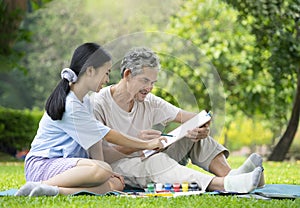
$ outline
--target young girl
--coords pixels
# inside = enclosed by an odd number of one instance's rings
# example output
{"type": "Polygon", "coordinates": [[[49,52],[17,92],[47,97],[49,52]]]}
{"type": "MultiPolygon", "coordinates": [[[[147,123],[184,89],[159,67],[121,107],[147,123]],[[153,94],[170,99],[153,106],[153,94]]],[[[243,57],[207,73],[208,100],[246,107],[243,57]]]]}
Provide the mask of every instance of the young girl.
{"type": "Polygon", "coordinates": [[[163,147],[161,141],[166,139],[162,137],[148,141],[144,141],[134,138],[129,138],[105,126],[95,119],[90,108],[89,98],[86,94],[90,91],[99,92],[103,84],[109,82],[109,74],[112,66],[111,57],[105,50],[95,43],[85,43],[77,48],[74,53],[71,61],[70,68],[63,69],[61,73],[61,80],[46,102],[46,111],[41,119],[37,133],[32,143],[31,148],[25,159],[25,172],[27,183],[17,191],[16,196],[40,196],[44,195],[53,196],[59,194],[68,195],[83,190],[101,194],[113,190],[122,190],[124,187],[124,182],[122,177],[113,173],[111,167],[106,163],[102,161],[93,159],[89,159],[88,149],[98,145],[100,140],[104,139],[109,142],[128,147],[144,149],[159,149],[163,147]]]}

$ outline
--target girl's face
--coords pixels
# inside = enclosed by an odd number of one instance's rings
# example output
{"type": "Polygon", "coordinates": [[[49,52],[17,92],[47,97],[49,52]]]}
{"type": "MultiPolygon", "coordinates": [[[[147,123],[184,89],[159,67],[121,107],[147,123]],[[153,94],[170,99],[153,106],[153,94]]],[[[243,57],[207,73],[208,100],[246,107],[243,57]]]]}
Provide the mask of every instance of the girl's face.
{"type": "Polygon", "coordinates": [[[95,69],[95,73],[93,77],[94,82],[92,91],[98,92],[102,89],[102,85],[103,85],[109,82],[109,75],[111,71],[112,63],[112,61],[108,61],[103,65],[102,66],[95,69]]]}

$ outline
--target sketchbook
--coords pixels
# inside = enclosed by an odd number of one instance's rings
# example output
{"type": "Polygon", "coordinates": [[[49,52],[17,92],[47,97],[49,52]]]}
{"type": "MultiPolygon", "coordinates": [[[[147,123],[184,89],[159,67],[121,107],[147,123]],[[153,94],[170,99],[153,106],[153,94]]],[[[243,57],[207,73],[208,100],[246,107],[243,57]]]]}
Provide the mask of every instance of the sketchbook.
{"type": "MultiPolygon", "coordinates": [[[[170,132],[169,131],[168,135],[172,135],[170,136],[172,137],[166,136],[167,140],[167,142],[162,141],[163,145],[164,143],[164,148],[168,147],[169,146],[175,142],[183,138],[187,135],[187,131],[202,126],[211,120],[211,115],[204,110],[202,110],[202,111],[192,118],[181,125],[170,132]]],[[[144,155],[144,159],[145,159],[154,154],[158,152],[157,150],[145,150],[143,151],[144,155]]]]}

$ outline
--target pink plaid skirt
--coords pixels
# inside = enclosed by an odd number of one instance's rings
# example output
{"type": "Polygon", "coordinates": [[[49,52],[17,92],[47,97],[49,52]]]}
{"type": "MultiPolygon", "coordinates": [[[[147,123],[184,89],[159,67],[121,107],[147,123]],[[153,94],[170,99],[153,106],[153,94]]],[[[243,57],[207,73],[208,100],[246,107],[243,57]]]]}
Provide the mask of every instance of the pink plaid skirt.
{"type": "Polygon", "coordinates": [[[34,181],[36,182],[48,180],[48,179],[69,169],[75,167],[77,163],[81,158],[49,158],[35,157],[31,157],[26,161],[25,166],[25,171],[26,181],[34,181]]]}

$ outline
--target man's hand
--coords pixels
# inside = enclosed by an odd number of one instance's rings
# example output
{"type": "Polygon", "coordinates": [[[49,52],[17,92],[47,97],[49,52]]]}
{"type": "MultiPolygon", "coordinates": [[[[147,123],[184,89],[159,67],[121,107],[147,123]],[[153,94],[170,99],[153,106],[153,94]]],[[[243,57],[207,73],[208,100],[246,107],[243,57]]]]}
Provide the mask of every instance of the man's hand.
{"type": "Polygon", "coordinates": [[[193,142],[197,142],[208,137],[210,132],[209,123],[205,124],[204,126],[193,129],[194,130],[189,130],[187,135],[186,137],[190,138],[193,142]]]}
{"type": "Polygon", "coordinates": [[[148,130],[143,130],[139,132],[138,137],[140,139],[145,140],[149,140],[157,138],[161,136],[161,132],[157,130],[150,129],[148,130]]]}

